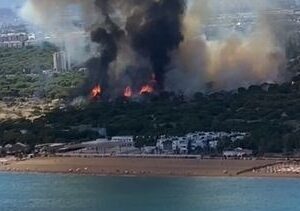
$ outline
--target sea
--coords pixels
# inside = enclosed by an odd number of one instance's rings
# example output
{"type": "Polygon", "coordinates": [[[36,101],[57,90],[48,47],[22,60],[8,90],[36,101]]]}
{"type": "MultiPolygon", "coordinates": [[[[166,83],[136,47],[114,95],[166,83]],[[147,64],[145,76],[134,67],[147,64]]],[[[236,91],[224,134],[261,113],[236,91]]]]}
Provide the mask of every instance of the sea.
{"type": "Polygon", "coordinates": [[[204,211],[208,210],[217,211],[248,211],[274,211],[300,210],[300,179],[242,178],[154,178],[132,177],[109,177],[62,175],[54,174],[22,174],[0,173],[0,211],[7,211],[100,211],[204,211]]]}

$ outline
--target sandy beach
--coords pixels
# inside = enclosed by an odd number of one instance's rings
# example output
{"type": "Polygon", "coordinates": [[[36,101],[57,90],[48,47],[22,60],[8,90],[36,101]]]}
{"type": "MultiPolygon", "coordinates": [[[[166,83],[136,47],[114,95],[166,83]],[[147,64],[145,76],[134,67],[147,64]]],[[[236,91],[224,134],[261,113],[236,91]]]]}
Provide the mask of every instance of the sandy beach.
{"type": "Polygon", "coordinates": [[[52,157],[50,158],[36,158],[24,161],[17,161],[4,165],[0,165],[0,171],[27,172],[52,173],[84,174],[91,175],[109,175],[120,176],[124,175],[141,176],[198,176],[227,177],[238,176],[261,177],[275,177],[296,176],[299,174],[297,173],[276,172],[271,170],[272,166],[281,165],[285,161],[263,160],[211,160],[189,159],[172,159],[150,158],[91,158],[69,157],[52,157]]]}

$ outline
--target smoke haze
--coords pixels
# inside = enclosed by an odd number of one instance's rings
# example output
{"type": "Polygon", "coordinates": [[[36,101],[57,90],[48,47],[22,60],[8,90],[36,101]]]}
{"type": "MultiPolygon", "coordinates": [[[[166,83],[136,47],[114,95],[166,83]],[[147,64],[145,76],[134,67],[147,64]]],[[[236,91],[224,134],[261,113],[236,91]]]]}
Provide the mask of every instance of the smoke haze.
{"type": "Polygon", "coordinates": [[[206,88],[207,83],[211,82],[214,90],[227,89],[225,90],[235,89],[239,87],[266,82],[280,82],[283,78],[281,72],[285,66],[285,54],[283,49],[280,45],[264,12],[267,9],[272,8],[272,5],[260,2],[252,4],[248,3],[248,7],[252,6],[252,11],[258,15],[258,19],[252,32],[247,34],[243,34],[230,31],[229,33],[220,34],[218,40],[209,40],[204,36],[199,36],[201,27],[205,24],[209,15],[213,12],[213,4],[209,4],[208,1],[203,0],[191,4],[190,9],[187,13],[184,20],[184,35],[185,39],[180,45],[178,51],[174,53],[173,64],[172,70],[168,76],[169,89],[183,90],[185,92],[192,93],[196,90],[202,90],[206,88]]]}
{"type": "Polygon", "coordinates": [[[281,72],[284,68],[285,60],[284,51],[273,31],[265,12],[275,5],[266,1],[226,0],[218,1],[210,0],[147,0],[143,1],[135,0],[51,0],[27,0],[22,12],[23,17],[57,35],[73,59],[79,63],[84,61],[90,71],[90,76],[87,82],[86,90],[98,83],[114,95],[128,85],[136,89],[153,79],[153,74],[157,83],[156,90],[163,90],[182,91],[186,93],[192,93],[205,90],[208,83],[212,84],[212,90],[231,89],[266,82],[278,82],[282,80],[281,72]],[[220,28],[217,38],[212,40],[205,37],[204,28],[211,23],[211,17],[222,10],[231,10],[231,5],[246,8],[258,17],[252,30],[247,33],[240,33],[220,28]],[[66,10],[79,8],[78,16],[84,24],[84,28],[76,26],[73,19],[66,15],[66,10]],[[86,34],[90,36],[78,36],[75,48],[73,42],[69,43],[74,32],[86,34]]]}

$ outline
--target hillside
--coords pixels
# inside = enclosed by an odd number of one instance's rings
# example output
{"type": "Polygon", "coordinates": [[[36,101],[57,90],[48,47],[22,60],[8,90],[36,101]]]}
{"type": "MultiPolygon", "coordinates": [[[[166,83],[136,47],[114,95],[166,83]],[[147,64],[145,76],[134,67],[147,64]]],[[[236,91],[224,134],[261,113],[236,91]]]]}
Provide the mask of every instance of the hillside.
{"type": "Polygon", "coordinates": [[[25,48],[15,49],[17,48],[0,48],[0,75],[5,74],[29,73],[38,73],[42,71],[40,70],[45,70],[52,69],[52,65],[53,59],[52,55],[57,49],[56,47],[48,43],[44,43],[39,46],[29,46],[25,48]]]}
{"type": "Polygon", "coordinates": [[[109,135],[129,135],[144,136],[139,140],[141,144],[153,144],[156,136],[165,134],[172,135],[179,135],[194,131],[239,131],[248,132],[252,135],[244,142],[235,144],[238,146],[251,148],[260,152],[289,152],[300,147],[300,114],[298,110],[300,106],[300,82],[295,81],[291,83],[286,83],[282,85],[268,84],[260,86],[252,86],[248,89],[241,88],[236,92],[223,92],[206,95],[198,93],[191,99],[185,99],[181,96],[170,93],[163,93],[158,96],[145,96],[143,100],[137,102],[120,99],[114,102],[96,102],[88,104],[79,108],[71,107],[61,110],[56,110],[32,122],[24,120],[2,122],[0,128],[4,133],[0,135],[0,143],[23,141],[31,144],[45,142],[70,142],[97,138],[97,134],[86,131],[80,131],[76,128],[83,125],[90,125],[90,127],[107,127],[109,135]],[[19,135],[21,129],[29,132],[23,136],[19,135]]]}
{"type": "MultiPolygon", "coordinates": [[[[300,114],[298,110],[300,106],[300,77],[296,77],[290,82],[279,85],[275,84],[264,84],[260,86],[251,86],[247,88],[241,88],[232,92],[219,92],[211,94],[197,93],[193,96],[188,97],[168,92],[143,97],[137,100],[128,100],[120,98],[112,102],[96,102],[79,100],[79,104],[75,107],[66,99],[70,99],[70,94],[80,86],[86,77],[85,73],[76,71],[59,74],[55,73],[45,74],[40,70],[51,68],[52,62],[52,53],[57,49],[46,43],[42,46],[25,49],[0,49],[0,72],[2,76],[0,80],[0,96],[1,100],[0,117],[0,145],[8,143],[22,142],[30,144],[54,142],[73,142],[96,139],[99,135],[92,131],[81,131],[80,127],[106,127],[109,135],[138,135],[137,146],[153,145],[158,135],[180,135],[195,131],[236,131],[247,132],[251,134],[246,141],[231,146],[232,143],[222,143],[224,147],[244,147],[253,149],[258,152],[289,152],[300,148],[300,114]],[[52,106],[53,101],[61,102],[57,99],[65,99],[65,102],[52,106]],[[39,101],[32,101],[38,97],[39,101]],[[27,131],[23,135],[20,131],[27,131]]],[[[287,68],[293,75],[299,71],[300,58],[296,56],[299,52],[294,52],[287,68]]]]}

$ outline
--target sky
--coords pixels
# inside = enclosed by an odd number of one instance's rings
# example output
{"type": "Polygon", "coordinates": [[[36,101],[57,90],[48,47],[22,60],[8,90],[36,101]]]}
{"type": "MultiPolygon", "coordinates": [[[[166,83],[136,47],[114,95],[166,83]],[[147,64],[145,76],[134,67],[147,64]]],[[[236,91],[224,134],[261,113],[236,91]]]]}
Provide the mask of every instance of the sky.
{"type": "Polygon", "coordinates": [[[24,2],[26,1],[24,0],[0,0],[0,7],[3,8],[12,8],[20,5],[24,2]]]}

